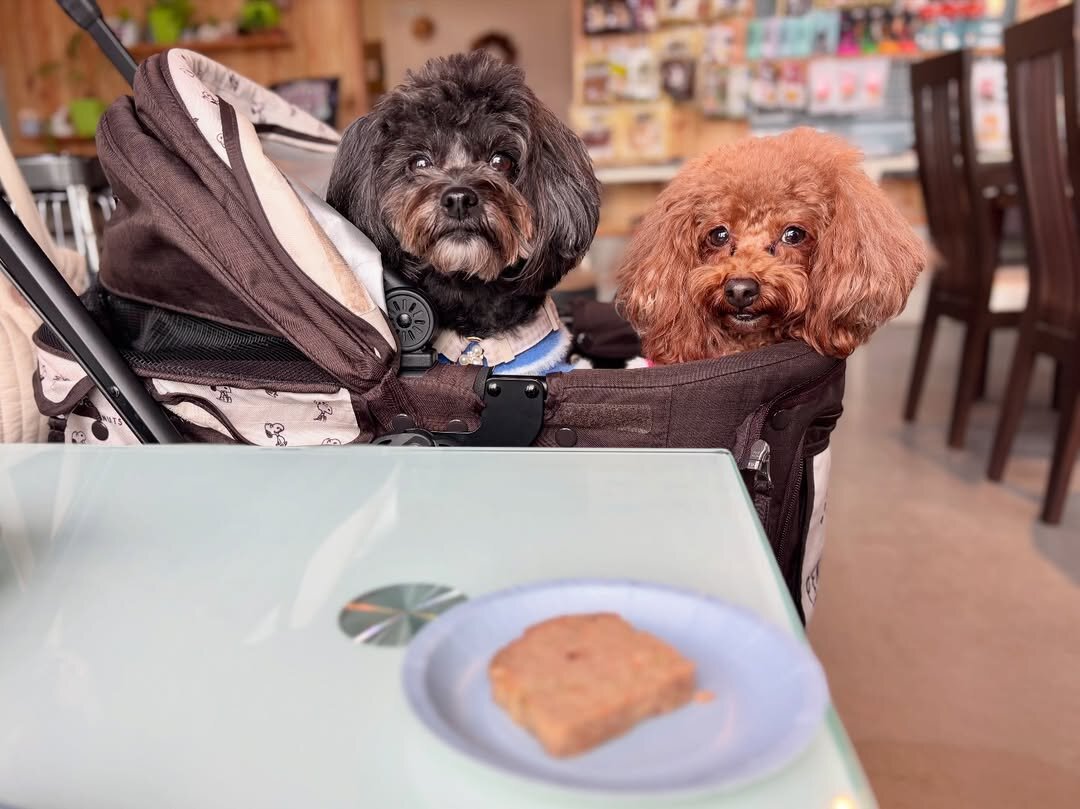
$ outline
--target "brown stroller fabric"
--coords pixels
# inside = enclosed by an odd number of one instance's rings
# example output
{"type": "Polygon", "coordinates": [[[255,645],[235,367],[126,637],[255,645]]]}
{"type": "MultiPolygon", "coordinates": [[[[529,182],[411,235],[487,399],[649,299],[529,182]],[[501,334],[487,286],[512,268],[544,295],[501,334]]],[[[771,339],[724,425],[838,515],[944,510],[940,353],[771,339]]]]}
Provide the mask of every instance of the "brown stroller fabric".
{"type": "Polygon", "coordinates": [[[572,301],[570,307],[573,332],[573,353],[580,355],[600,367],[610,367],[605,363],[611,363],[612,367],[641,356],[641,344],[638,335],[626,320],[620,316],[615,307],[594,299],[580,298],[572,301]]]}
{"type": "MultiPolygon", "coordinates": [[[[186,51],[174,50],[147,60],[137,74],[133,98],[121,99],[106,112],[97,137],[100,159],[117,198],[117,211],[105,237],[105,256],[100,277],[102,288],[118,295],[222,323],[287,338],[343,385],[363,390],[378,382],[395,366],[390,327],[371,299],[321,233],[280,174],[273,206],[263,206],[256,172],[263,172],[253,124],[225,99],[240,100],[241,79],[208,60],[186,51]],[[275,230],[269,219],[281,213],[274,206],[291,204],[293,220],[285,226],[308,231],[305,247],[326,255],[320,267],[322,278],[299,267],[300,259],[287,249],[281,228],[275,230]],[[176,83],[185,79],[200,83],[186,96],[176,83]],[[203,105],[194,107],[185,100],[196,92],[203,105]],[[216,94],[203,89],[212,78],[216,94]]],[[[309,135],[311,144],[334,153],[337,135],[330,131],[309,135]]]]}
{"type": "MultiPolygon", "coordinates": [[[[82,300],[185,438],[193,441],[282,447],[369,442],[406,427],[457,434],[477,429],[492,410],[486,368],[439,365],[421,374],[399,376],[397,351],[387,319],[378,255],[364,237],[347,245],[312,193],[278,168],[330,162],[338,136],[275,96],[199,55],[173,49],[141,63],[133,94],[112,104],[97,135],[101,161],[119,202],[105,235],[100,281],[82,300]]],[[[803,344],[790,343],[716,360],[646,369],[580,370],[543,379],[543,422],[532,444],[543,447],[724,448],[734,454],[796,604],[808,616],[813,600],[821,542],[829,435],[841,412],[845,362],[820,356],[803,344]]],[[[39,409],[54,420],[53,439],[80,443],[131,444],[136,438],[53,334],[44,326],[36,336],[39,363],[34,382],[39,409]]],[[[611,354],[626,353],[634,343],[611,309],[581,308],[583,329],[604,336],[611,354]]],[[[603,340],[590,348],[596,357],[604,354],[603,340]]]]}
{"type": "Polygon", "coordinates": [[[644,369],[579,371],[549,377],[544,428],[536,444],[546,446],[698,448],[711,447],[730,449],[741,466],[755,506],[787,584],[804,617],[809,615],[816,597],[817,569],[822,553],[830,435],[842,413],[845,361],[820,356],[801,343],[788,343],[715,360],[644,369]],[[769,451],[766,470],[751,470],[755,446],[764,441],[769,451]]]}

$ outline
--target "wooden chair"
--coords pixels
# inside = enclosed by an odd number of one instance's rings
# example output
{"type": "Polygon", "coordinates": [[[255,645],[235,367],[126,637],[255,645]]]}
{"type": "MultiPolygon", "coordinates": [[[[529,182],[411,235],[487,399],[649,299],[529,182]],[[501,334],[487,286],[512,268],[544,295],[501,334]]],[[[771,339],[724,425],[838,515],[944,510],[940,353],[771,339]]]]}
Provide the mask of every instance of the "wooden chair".
{"type": "Polygon", "coordinates": [[[1078,207],[1074,189],[1080,188],[1080,127],[1078,112],[1075,12],[1072,4],[1009,28],[1004,38],[1008,79],[1011,137],[1025,225],[1030,287],[988,471],[991,480],[1001,480],[1020,420],[1037,354],[1050,355],[1062,365],[1060,420],[1041,519],[1052,524],[1060,522],[1068,491],[1070,474],[1080,449],[1080,233],[1077,222],[1078,207]]]}
{"type": "Polygon", "coordinates": [[[984,391],[991,332],[997,328],[1018,326],[1020,311],[991,311],[991,294],[1000,245],[1003,211],[983,194],[985,183],[980,170],[972,116],[970,84],[972,55],[967,51],[957,51],[920,62],[911,68],[911,81],[919,174],[931,238],[943,261],[931,283],[904,411],[905,420],[914,421],[924,384],[939,318],[945,315],[965,323],[966,330],[948,435],[948,445],[958,448],[964,445],[970,413],[977,397],[984,391]]]}

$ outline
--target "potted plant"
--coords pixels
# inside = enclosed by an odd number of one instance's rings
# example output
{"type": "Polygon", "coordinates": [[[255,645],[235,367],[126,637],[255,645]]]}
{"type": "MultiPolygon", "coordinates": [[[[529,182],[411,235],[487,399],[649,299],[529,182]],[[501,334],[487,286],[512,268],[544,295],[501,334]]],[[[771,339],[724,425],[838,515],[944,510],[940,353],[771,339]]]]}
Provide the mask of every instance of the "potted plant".
{"type": "Polygon", "coordinates": [[[99,97],[84,97],[70,101],[68,109],[74,131],[78,138],[94,139],[99,122],[106,110],[106,105],[99,97]]]}
{"type": "Polygon", "coordinates": [[[274,0],[245,0],[240,12],[239,23],[239,32],[245,34],[249,34],[276,28],[280,25],[280,10],[274,0]]]}
{"type": "Polygon", "coordinates": [[[35,72],[35,78],[45,78],[55,75],[66,66],[66,82],[79,95],[67,104],[67,111],[71,126],[76,136],[83,138],[94,138],[100,119],[105,111],[106,105],[101,99],[94,95],[88,83],[88,76],[85,70],[81,67],[80,52],[84,37],[81,31],[75,33],[68,41],[65,49],[63,62],[55,60],[42,64],[35,72]]]}
{"type": "Polygon", "coordinates": [[[193,15],[193,8],[190,0],[158,0],[153,6],[147,10],[147,21],[152,41],[164,45],[173,44],[179,41],[183,33],[190,23],[193,15]]]}

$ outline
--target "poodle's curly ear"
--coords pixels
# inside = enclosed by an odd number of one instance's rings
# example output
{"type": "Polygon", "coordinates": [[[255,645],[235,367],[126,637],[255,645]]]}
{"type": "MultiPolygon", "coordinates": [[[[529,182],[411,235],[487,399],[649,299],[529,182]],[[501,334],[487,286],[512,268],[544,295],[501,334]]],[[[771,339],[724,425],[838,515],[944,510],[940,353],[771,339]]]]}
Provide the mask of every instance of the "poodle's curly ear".
{"type": "Polygon", "coordinates": [[[378,188],[386,188],[377,178],[384,152],[384,138],[381,116],[377,108],[370,113],[354,121],[343,134],[329,182],[326,201],[372,240],[384,259],[396,263],[395,258],[401,251],[399,244],[384,220],[379,200],[378,188]]]}
{"type": "Polygon", "coordinates": [[[687,361],[686,349],[693,345],[703,352],[710,341],[707,323],[688,295],[689,274],[701,261],[695,195],[683,190],[683,182],[677,177],[662,192],[636,229],[617,271],[616,304],[620,312],[634,327],[641,337],[644,356],[657,363],[664,364],[687,361]]]}
{"type": "Polygon", "coordinates": [[[811,300],[801,337],[821,354],[846,358],[858,345],[867,341],[875,330],[900,313],[920,273],[928,264],[928,249],[896,207],[858,165],[859,154],[847,147],[836,156],[835,192],[832,216],[823,233],[819,234],[810,268],[811,300]]]}
{"type": "Polygon", "coordinates": [[[546,292],[581,261],[591,244],[599,222],[600,187],[584,142],[528,90],[529,120],[528,158],[520,188],[533,209],[534,225],[532,248],[521,277],[538,293],[546,292]]]}

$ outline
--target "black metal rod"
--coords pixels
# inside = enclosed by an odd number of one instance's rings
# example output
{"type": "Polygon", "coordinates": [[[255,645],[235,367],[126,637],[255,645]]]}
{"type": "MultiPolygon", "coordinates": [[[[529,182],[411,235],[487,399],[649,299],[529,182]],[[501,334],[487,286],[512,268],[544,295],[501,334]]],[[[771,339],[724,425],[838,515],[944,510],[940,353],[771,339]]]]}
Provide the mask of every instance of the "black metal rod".
{"type": "Polygon", "coordinates": [[[0,201],[0,267],[42,319],[53,331],[142,443],[180,443],[182,439],[163,410],[94,321],[77,296],[31,235],[27,232],[6,202],[0,201]]]}
{"type": "Polygon", "coordinates": [[[102,51],[110,60],[125,79],[129,85],[133,84],[137,63],[115,34],[104,21],[100,8],[95,0],[56,0],[72,20],[91,35],[102,51]]]}

